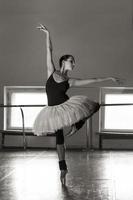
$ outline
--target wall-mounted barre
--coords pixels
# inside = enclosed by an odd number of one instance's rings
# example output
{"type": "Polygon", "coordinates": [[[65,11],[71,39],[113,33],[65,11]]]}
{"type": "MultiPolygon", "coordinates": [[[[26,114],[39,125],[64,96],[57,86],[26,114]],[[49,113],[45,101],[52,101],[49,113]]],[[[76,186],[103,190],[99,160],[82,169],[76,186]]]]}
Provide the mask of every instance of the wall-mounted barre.
{"type": "MultiPolygon", "coordinates": [[[[9,108],[16,107],[20,108],[22,120],[22,127],[23,141],[23,146],[25,150],[27,146],[26,137],[25,124],[24,113],[22,107],[45,107],[46,105],[41,104],[43,105],[8,105],[0,104],[0,107],[3,108],[9,108]]],[[[123,104],[125,103],[120,104],[116,103],[118,104],[105,104],[101,103],[100,105],[101,107],[104,106],[102,107],[107,106],[133,106],[133,103],[127,103],[123,104]]],[[[88,141],[87,143],[87,148],[88,146],[88,141]]],[[[92,123],[91,121],[90,123],[92,123]]],[[[4,136],[2,137],[4,138],[4,136]]],[[[4,139],[2,140],[4,141],[4,139]]]]}
{"type": "MultiPolygon", "coordinates": [[[[41,107],[48,106],[46,104],[38,105],[8,105],[0,104],[0,107],[41,107]]],[[[133,105],[133,103],[122,103],[118,104],[120,103],[112,104],[105,104],[101,103],[100,106],[128,106],[133,105]]]]}
{"type": "MultiPolygon", "coordinates": [[[[9,108],[16,107],[20,108],[22,120],[22,127],[23,141],[23,146],[25,150],[27,145],[26,138],[25,125],[24,112],[22,108],[23,107],[43,107],[47,105],[8,105],[0,104],[1,109],[2,108],[4,108],[11,107],[9,108]]],[[[4,135],[3,137],[3,142],[4,140],[4,135]]]]}
{"type": "Polygon", "coordinates": [[[0,104],[0,107],[43,107],[47,105],[8,105],[0,104]]]}

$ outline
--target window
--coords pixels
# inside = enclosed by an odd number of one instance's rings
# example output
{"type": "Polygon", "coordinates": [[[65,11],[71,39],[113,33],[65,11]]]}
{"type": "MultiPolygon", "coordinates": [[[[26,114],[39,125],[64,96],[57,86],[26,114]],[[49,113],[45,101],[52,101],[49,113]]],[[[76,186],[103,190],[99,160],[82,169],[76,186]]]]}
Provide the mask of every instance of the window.
{"type": "MultiPolygon", "coordinates": [[[[47,96],[45,91],[45,87],[35,86],[32,87],[28,86],[23,87],[19,86],[5,86],[4,89],[4,104],[7,105],[47,105],[47,96]]],[[[22,129],[22,121],[21,112],[19,107],[11,107],[13,108],[8,107],[6,108],[4,108],[4,129],[7,130],[13,130],[22,129]]],[[[31,130],[33,126],[33,123],[36,117],[39,112],[43,107],[22,107],[24,113],[25,123],[25,129],[31,130]]]]}
{"type": "MultiPolygon", "coordinates": [[[[106,131],[125,132],[133,132],[133,105],[120,105],[118,106],[106,106],[101,107],[100,112],[99,123],[100,121],[100,131],[106,131]]],[[[102,87],[100,93],[100,99],[101,103],[106,104],[131,104],[129,103],[133,104],[133,88],[125,88],[121,87],[113,88],[108,88],[102,87]]]]}

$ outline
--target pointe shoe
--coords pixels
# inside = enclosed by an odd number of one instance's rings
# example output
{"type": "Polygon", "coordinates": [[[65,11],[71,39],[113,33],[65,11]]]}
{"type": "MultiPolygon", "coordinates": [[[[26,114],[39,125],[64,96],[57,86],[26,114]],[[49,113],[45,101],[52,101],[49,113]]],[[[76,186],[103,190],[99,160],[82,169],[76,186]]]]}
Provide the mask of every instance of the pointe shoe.
{"type": "Polygon", "coordinates": [[[77,129],[75,125],[73,125],[70,131],[71,132],[68,132],[65,136],[69,137],[76,133],[78,129],[77,129]]]}
{"type": "Polygon", "coordinates": [[[66,185],[66,175],[68,172],[68,170],[61,170],[60,178],[62,185],[66,185]]]}

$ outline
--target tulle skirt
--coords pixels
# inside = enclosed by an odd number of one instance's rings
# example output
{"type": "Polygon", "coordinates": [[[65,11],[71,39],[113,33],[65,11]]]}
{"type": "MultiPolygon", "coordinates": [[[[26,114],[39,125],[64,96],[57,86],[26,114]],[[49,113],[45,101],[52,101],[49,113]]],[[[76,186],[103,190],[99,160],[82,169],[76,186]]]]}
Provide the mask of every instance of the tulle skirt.
{"type": "Polygon", "coordinates": [[[57,130],[62,129],[65,127],[69,127],[73,125],[82,120],[86,120],[90,117],[97,111],[99,110],[99,104],[93,101],[89,100],[89,98],[85,96],[77,95],[79,96],[73,96],[68,99],[68,100],[61,104],[53,106],[45,106],[40,112],[37,116],[34,123],[33,127],[33,131],[35,135],[40,136],[46,135],[55,133],[57,130]]]}

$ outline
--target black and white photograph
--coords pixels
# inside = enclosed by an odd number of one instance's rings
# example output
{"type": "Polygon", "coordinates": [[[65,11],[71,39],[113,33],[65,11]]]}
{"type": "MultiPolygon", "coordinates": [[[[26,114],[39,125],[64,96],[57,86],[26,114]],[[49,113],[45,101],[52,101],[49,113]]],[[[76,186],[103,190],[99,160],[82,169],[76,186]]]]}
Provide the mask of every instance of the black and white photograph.
{"type": "Polygon", "coordinates": [[[133,200],[133,73],[133,2],[128,0],[34,0],[0,0],[0,200],[133,200]]]}

